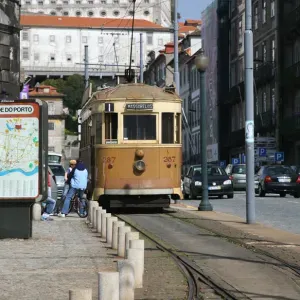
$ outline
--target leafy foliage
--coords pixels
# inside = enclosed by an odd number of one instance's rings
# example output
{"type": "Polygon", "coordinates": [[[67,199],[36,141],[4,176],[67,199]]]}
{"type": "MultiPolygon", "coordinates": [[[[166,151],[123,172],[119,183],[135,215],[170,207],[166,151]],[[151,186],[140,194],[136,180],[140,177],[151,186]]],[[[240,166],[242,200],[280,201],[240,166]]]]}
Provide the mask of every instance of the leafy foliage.
{"type": "Polygon", "coordinates": [[[69,76],[66,80],[60,79],[48,79],[41,83],[45,85],[50,85],[56,87],[58,92],[65,94],[64,99],[64,105],[69,108],[71,114],[75,114],[76,110],[80,109],[81,102],[83,93],[84,93],[85,87],[84,80],[83,76],[82,76],[78,74],[76,74],[69,76]]]}

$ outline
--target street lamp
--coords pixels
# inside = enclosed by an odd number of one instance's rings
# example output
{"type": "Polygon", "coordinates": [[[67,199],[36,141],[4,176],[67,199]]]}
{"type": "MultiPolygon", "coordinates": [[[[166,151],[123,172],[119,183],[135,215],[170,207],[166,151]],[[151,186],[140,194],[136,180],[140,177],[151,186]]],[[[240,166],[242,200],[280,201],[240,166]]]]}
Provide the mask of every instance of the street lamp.
{"type": "Polygon", "coordinates": [[[212,211],[213,208],[209,200],[208,193],[207,155],[206,125],[207,105],[206,101],[205,80],[205,72],[208,66],[209,62],[209,58],[204,55],[204,51],[202,49],[200,53],[195,59],[195,63],[196,67],[200,74],[200,99],[199,103],[201,122],[201,154],[202,176],[202,198],[198,208],[199,211],[212,211]]]}

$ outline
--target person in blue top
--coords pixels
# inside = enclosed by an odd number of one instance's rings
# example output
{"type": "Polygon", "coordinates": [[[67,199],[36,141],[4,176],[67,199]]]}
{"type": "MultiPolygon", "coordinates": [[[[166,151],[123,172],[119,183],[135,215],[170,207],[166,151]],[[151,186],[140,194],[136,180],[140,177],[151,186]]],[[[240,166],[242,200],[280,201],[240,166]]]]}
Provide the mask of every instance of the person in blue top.
{"type": "Polygon", "coordinates": [[[88,172],[85,166],[82,161],[83,160],[78,159],[76,165],[70,173],[68,177],[69,178],[70,186],[65,199],[63,207],[61,213],[57,216],[64,217],[67,215],[69,210],[70,202],[74,195],[77,193],[81,203],[84,205],[85,201],[82,201],[84,193],[87,187],[88,179],[88,172]]]}

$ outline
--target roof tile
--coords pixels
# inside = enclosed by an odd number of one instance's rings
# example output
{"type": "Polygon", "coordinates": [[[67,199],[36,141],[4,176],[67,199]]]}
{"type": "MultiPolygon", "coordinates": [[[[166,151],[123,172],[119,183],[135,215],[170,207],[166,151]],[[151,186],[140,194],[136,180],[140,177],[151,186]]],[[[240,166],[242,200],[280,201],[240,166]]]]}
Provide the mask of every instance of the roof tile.
{"type": "MultiPolygon", "coordinates": [[[[79,28],[131,28],[132,24],[132,19],[106,18],[99,18],[77,17],[60,16],[40,15],[21,15],[20,22],[22,26],[49,27],[56,27],[79,28]]],[[[152,22],[140,19],[135,19],[134,24],[136,28],[162,29],[165,28],[161,26],[152,22]]]]}

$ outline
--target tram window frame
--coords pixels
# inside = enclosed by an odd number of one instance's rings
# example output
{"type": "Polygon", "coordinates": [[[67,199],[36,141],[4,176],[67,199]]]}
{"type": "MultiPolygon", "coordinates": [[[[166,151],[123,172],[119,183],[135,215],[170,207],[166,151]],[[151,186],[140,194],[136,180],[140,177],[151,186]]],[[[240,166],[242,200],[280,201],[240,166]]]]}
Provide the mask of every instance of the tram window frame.
{"type": "MultiPolygon", "coordinates": [[[[157,129],[157,114],[151,114],[147,113],[149,114],[124,114],[123,117],[123,140],[126,141],[153,141],[157,141],[157,134],[158,136],[157,129]],[[130,119],[133,120],[133,118],[136,118],[136,122],[138,123],[140,122],[138,122],[140,118],[143,118],[143,121],[139,124],[147,125],[151,124],[150,125],[148,129],[150,131],[154,131],[149,134],[147,133],[145,134],[149,136],[147,136],[143,138],[139,135],[138,131],[135,132],[135,138],[133,138],[134,134],[133,133],[131,138],[126,132],[126,124],[130,119]],[[127,135],[126,137],[125,134],[127,135]]],[[[136,126],[132,126],[131,130],[138,129],[139,125],[134,125],[136,126]]]]}
{"type": "Polygon", "coordinates": [[[161,134],[162,144],[174,144],[174,128],[175,124],[174,113],[166,112],[165,112],[161,114],[161,134]]]}
{"type": "Polygon", "coordinates": [[[174,143],[176,144],[180,144],[181,142],[181,138],[182,134],[181,127],[182,126],[181,121],[181,115],[180,113],[176,113],[175,116],[175,139],[174,143]]]}
{"type": "Polygon", "coordinates": [[[105,134],[105,144],[110,143],[118,143],[118,113],[109,112],[104,114],[104,118],[105,134]]]}
{"type": "Polygon", "coordinates": [[[103,118],[102,113],[98,113],[94,115],[95,123],[95,133],[96,137],[95,142],[97,144],[102,144],[102,126],[103,128],[102,120],[103,118]]]}

